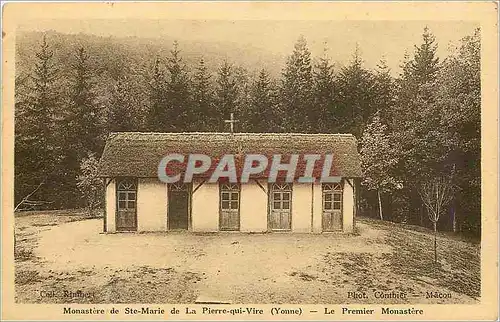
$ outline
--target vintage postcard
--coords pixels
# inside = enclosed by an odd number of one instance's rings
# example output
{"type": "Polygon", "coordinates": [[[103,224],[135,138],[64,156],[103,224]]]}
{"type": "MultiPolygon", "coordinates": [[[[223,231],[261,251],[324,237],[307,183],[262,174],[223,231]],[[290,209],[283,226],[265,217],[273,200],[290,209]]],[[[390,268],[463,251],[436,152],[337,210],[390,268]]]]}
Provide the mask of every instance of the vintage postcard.
{"type": "Polygon", "coordinates": [[[497,2],[189,2],[7,3],[3,5],[2,45],[2,320],[498,320],[498,27],[497,2]]]}

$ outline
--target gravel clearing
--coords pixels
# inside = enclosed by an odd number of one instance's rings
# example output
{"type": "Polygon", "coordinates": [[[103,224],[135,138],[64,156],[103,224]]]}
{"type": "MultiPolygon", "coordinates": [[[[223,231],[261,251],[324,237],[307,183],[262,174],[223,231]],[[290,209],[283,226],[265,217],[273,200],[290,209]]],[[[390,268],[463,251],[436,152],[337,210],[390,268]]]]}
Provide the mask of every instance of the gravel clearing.
{"type": "Polygon", "coordinates": [[[353,235],[333,234],[293,234],[289,233],[257,234],[232,233],[198,234],[183,232],[102,234],[102,219],[89,219],[76,215],[49,212],[16,217],[16,301],[23,303],[191,303],[203,299],[232,303],[477,303],[479,299],[480,245],[444,235],[439,236],[440,262],[436,266],[432,261],[432,233],[417,231],[401,225],[363,219],[357,221],[358,233],[353,235]],[[427,292],[437,292],[450,298],[427,298],[427,292]],[[407,294],[404,298],[379,298],[400,293],[407,294]],[[368,298],[348,298],[348,294],[361,295],[364,291],[368,298]],[[79,296],[67,296],[73,292],[79,296]]]}

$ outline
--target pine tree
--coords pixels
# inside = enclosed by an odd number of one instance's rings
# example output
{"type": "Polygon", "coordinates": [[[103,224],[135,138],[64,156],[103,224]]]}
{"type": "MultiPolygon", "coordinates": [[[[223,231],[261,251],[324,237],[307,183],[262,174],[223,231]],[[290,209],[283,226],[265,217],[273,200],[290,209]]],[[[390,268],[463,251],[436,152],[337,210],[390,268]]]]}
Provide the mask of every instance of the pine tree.
{"type": "Polygon", "coordinates": [[[399,75],[399,79],[403,81],[406,81],[410,79],[411,77],[411,70],[412,62],[409,55],[408,51],[405,51],[404,54],[403,60],[399,67],[401,68],[401,71],[399,75]]]}
{"type": "Polygon", "coordinates": [[[477,29],[474,34],[463,38],[457,52],[447,58],[438,77],[439,90],[437,94],[437,103],[441,111],[441,116],[440,124],[447,136],[445,140],[447,155],[445,161],[446,168],[452,174],[453,184],[460,188],[451,208],[449,222],[451,230],[476,234],[480,234],[481,226],[481,109],[481,77],[480,30],[477,29]]]}
{"type": "Polygon", "coordinates": [[[302,35],[295,44],[293,53],[288,59],[282,74],[283,77],[280,96],[281,105],[281,109],[285,117],[283,127],[286,131],[295,132],[309,132],[315,125],[310,123],[308,119],[312,110],[313,100],[313,79],[310,52],[307,46],[307,41],[302,35]]]}
{"type": "Polygon", "coordinates": [[[339,120],[336,115],[336,111],[334,91],[334,75],[333,66],[330,62],[325,50],[325,52],[315,67],[314,78],[314,100],[313,113],[310,113],[309,120],[312,122],[315,132],[323,133],[332,132],[337,132],[338,128],[339,120]]]}
{"type": "Polygon", "coordinates": [[[119,79],[116,83],[113,89],[107,120],[107,126],[108,132],[131,131],[137,130],[137,124],[134,124],[135,117],[133,112],[132,101],[132,97],[130,97],[130,91],[126,80],[119,79]]]}
{"type": "Polygon", "coordinates": [[[422,36],[422,42],[420,46],[415,46],[415,54],[410,66],[410,70],[412,77],[417,84],[421,85],[436,81],[437,76],[439,69],[439,59],[436,55],[437,45],[435,42],[435,37],[426,26],[422,36]]]}
{"type": "Polygon", "coordinates": [[[354,134],[356,137],[360,137],[364,126],[375,111],[374,100],[374,77],[372,73],[363,67],[363,62],[360,56],[359,47],[357,46],[351,62],[348,66],[342,68],[337,81],[339,91],[338,95],[339,105],[339,114],[341,117],[340,125],[342,131],[354,134]]]}
{"type": "Polygon", "coordinates": [[[174,41],[173,47],[170,52],[170,56],[167,62],[168,77],[167,84],[166,98],[167,118],[166,123],[167,127],[163,131],[185,131],[193,125],[196,121],[191,109],[190,98],[190,80],[188,75],[187,68],[180,55],[180,52],[177,41],[174,41]]]}
{"type": "Polygon", "coordinates": [[[149,103],[148,114],[146,120],[146,127],[151,131],[161,132],[166,130],[167,125],[168,115],[166,107],[166,81],[164,71],[162,67],[160,58],[157,56],[153,64],[152,73],[149,84],[149,103]]]}
{"type": "Polygon", "coordinates": [[[412,105],[415,100],[422,100],[427,103],[432,103],[435,97],[438,73],[440,68],[439,58],[436,56],[437,46],[435,42],[435,38],[427,27],[425,27],[422,36],[422,42],[419,46],[415,45],[414,57],[410,59],[407,53],[405,53],[405,58],[402,65],[402,72],[398,81],[399,85],[398,101],[399,109],[396,114],[405,117],[407,113],[411,113],[413,108],[412,105]]]}
{"type": "Polygon", "coordinates": [[[234,75],[233,67],[226,59],[218,70],[216,84],[217,82],[216,94],[217,108],[216,119],[219,120],[217,128],[220,131],[224,131],[225,125],[223,122],[224,118],[228,118],[230,114],[236,112],[237,102],[238,97],[237,96],[238,90],[236,81],[234,75]]]}
{"type": "Polygon", "coordinates": [[[58,183],[57,190],[61,191],[57,195],[66,195],[65,199],[74,206],[78,206],[80,198],[76,184],[76,179],[78,175],[81,160],[87,157],[89,153],[100,153],[103,146],[103,140],[101,130],[100,112],[95,100],[95,95],[92,82],[92,76],[89,64],[89,57],[83,47],[79,47],[76,51],[72,65],[73,72],[70,87],[70,93],[69,102],[66,113],[63,118],[61,128],[64,134],[61,153],[62,157],[61,161],[58,165],[58,178],[53,180],[58,183]]]}
{"type": "Polygon", "coordinates": [[[251,97],[250,101],[251,101],[246,118],[251,126],[248,131],[257,132],[274,132],[276,127],[276,122],[274,113],[275,105],[272,89],[271,79],[268,73],[265,69],[261,69],[257,79],[252,86],[251,97]]]}
{"type": "Polygon", "coordinates": [[[197,131],[211,131],[216,130],[216,122],[214,119],[214,96],[211,84],[211,76],[208,71],[203,58],[201,58],[193,76],[192,88],[193,106],[193,115],[196,121],[195,121],[193,129],[197,131]]]}
{"type": "Polygon", "coordinates": [[[67,131],[67,147],[75,152],[77,160],[76,168],[79,168],[79,162],[90,153],[101,153],[103,143],[100,137],[101,133],[100,114],[99,108],[95,102],[95,95],[92,82],[92,76],[89,64],[89,57],[84,48],[81,47],[77,49],[73,66],[74,71],[73,80],[71,86],[71,95],[68,115],[65,120],[67,131]]]}
{"type": "Polygon", "coordinates": [[[392,114],[393,126],[396,127],[401,124],[399,118],[406,113],[406,111],[411,109],[411,104],[416,93],[418,89],[418,85],[416,83],[413,79],[412,74],[412,61],[408,52],[405,51],[404,57],[402,62],[400,65],[401,71],[398,78],[395,81],[396,89],[396,93],[395,97],[396,101],[396,105],[393,110],[392,114]]]}
{"type": "Polygon", "coordinates": [[[437,80],[439,69],[439,60],[436,56],[437,45],[435,45],[435,39],[426,26],[422,36],[422,44],[415,47],[414,57],[410,60],[405,62],[399,90],[394,123],[405,154],[405,170],[409,180],[418,180],[426,167],[439,167],[436,154],[440,148],[432,144],[433,140],[428,135],[440,136],[436,130],[440,129],[440,121],[441,113],[439,108],[435,105],[436,95],[438,91],[437,80]]]}
{"type": "Polygon", "coordinates": [[[390,125],[392,124],[392,111],[394,106],[395,100],[395,83],[393,78],[390,73],[390,68],[389,68],[385,59],[382,59],[378,65],[375,73],[374,82],[374,108],[378,110],[381,118],[385,124],[390,125]]]}
{"type": "Polygon", "coordinates": [[[236,129],[237,131],[244,132],[252,131],[253,125],[249,121],[251,113],[252,97],[252,83],[250,74],[247,69],[241,66],[236,66],[234,69],[234,78],[236,85],[237,90],[235,115],[239,118],[236,129]]]}
{"type": "Polygon", "coordinates": [[[54,115],[59,103],[59,98],[55,86],[55,82],[58,72],[54,64],[53,53],[48,44],[45,35],[43,35],[39,51],[35,54],[36,60],[32,74],[31,94],[23,105],[23,110],[17,113],[15,122],[16,128],[15,161],[15,171],[16,203],[42,183],[43,185],[32,198],[44,201],[52,200],[49,194],[50,182],[55,171],[55,164],[58,160],[56,156],[57,147],[54,135],[54,115]]]}
{"type": "Polygon", "coordinates": [[[442,169],[442,165],[444,149],[442,142],[444,138],[440,123],[441,112],[436,103],[436,94],[438,90],[437,78],[439,70],[439,60],[436,56],[437,47],[434,37],[426,26],[422,35],[422,42],[419,46],[415,46],[414,56],[410,59],[406,56],[403,65],[403,71],[398,82],[398,91],[393,114],[392,127],[396,133],[395,138],[401,148],[400,164],[398,165],[399,175],[403,178],[408,189],[408,196],[410,207],[410,222],[425,225],[424,207],[416,188],[424,181],[429,179],[423,176],[431,177],[439,174],[442,169]]]}

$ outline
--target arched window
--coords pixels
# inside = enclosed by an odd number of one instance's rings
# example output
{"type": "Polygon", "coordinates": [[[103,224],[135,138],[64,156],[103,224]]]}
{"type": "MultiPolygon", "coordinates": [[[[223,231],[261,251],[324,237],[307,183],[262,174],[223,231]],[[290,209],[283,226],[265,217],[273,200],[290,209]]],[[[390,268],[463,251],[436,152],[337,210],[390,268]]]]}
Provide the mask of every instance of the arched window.
{"type": "Polygon", "coordinates": [[[323,208],[326,210],[339,210],[341,209],[342,199],[342,187],[340,183],[333,183],[331,184],[323,184],[323,208]]]}
{"type": "Polygon", "coordinates": [[[117,180],[117,187],[116,192],[117,198],[116,221],[116,227],[117,231],[135,231],[137,228],[137,179],[133,178],[123,178],[117,180]]]}
{"type": "Polygon", "coordinates": [[[291,205],[291,197],[292,185],[289,183],[274,183],[271,188],[272,192],[272,208],[275,210],[289,210],[291,205]]]}
{"type": "Polygon", "coordinates": [[[185,183],[179,182],[175,182],[177,183],[172,183],[168,185],[169,192],[170,191],[181,191],[186,192],[184,191],[189,191],[189,189],[190,185],[185,183]]]}
{"type": "Polygon", "coordinates": [[[136,180],[129,178],[121,179],[118,183],[117,189],[118,197],[118,210],[129,209],[135,209],[137,200],[137,185],[136,180]]]}
{"type": "Polygon", "coordinates": [[[322,200],[323,214],[322,225],[323,231],[337,231],[342,230],[343,223],[342,206],[342,198],[343,192],[341,183],[325,183],[322,187],[322,193],[323,197],[322,200]]]}
{"type": "Polygon", "coordinates": [[[224,210],[236,210],[236,212],[239,208],[239,196],[240,188],[238,184],[221,184],[220,187],[221,199],[220,197],[221,203],[221,209],[224,210]]]}
{"type": "Polygon", "coordinates": [[[269,197],[270,201],[269,226],[270,229],[276,231],[282,231],[291,230],[291,222],[292,192],[292,183],[274,183],[270,185],[269,197]]]}
{"type": "Polygon", "coordinates": [[[240,185],[231,183],[222,183],[219,185],[220,195],[220,230],[239,230],[240,226],[239,212],[240,194],[240,185]]]}

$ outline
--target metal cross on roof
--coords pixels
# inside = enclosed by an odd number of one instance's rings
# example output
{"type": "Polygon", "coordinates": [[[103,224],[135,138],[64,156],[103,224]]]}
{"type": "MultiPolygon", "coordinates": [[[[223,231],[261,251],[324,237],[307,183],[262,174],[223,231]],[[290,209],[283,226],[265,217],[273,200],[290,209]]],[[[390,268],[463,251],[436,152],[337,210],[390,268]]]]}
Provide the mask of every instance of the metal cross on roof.
{"type": "Polygon", "coordinates": [[[230,115],[230,119],[228,120],[224,120],[225,123],[230,123],[230,133],[233,134],[234,132],[234,123],[239,122],[239,120],[234,119],[234,113],[231,113],[230,115]]]}

